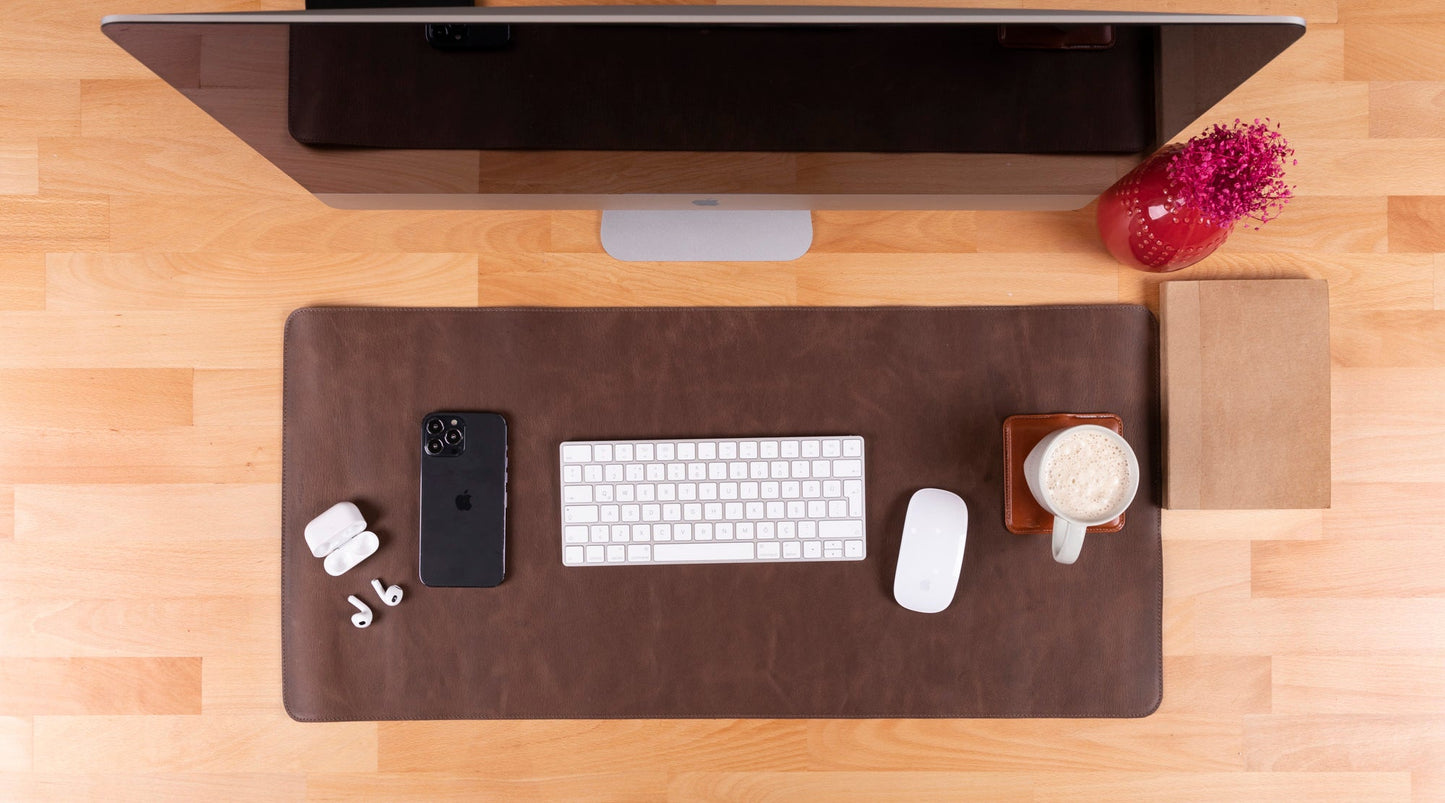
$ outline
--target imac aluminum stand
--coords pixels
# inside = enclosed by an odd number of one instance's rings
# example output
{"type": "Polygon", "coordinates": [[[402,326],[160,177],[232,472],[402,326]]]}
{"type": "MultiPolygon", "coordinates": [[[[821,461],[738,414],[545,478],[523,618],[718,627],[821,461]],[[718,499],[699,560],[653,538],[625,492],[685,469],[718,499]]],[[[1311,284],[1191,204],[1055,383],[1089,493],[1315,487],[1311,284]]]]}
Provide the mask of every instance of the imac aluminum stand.
{"type": "Polygon", "coordinates": [[[813,234],[810,211],[806,210],[605,210],[602,216],[601,231],[602,245],[609,255],[621,261],[790,261],[802,256],[810,246],[813,234]]]}

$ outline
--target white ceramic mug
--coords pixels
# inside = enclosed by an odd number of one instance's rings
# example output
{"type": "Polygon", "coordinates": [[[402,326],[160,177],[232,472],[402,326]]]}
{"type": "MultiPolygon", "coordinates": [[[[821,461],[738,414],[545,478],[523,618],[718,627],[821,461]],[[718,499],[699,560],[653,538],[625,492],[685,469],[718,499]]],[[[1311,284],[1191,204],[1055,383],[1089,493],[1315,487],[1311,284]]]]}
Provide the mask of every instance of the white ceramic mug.
{"type": "Polygon", "coordinates": [[[1135,497],[1140,479],[1139,463],[1132,449],[1122,436],[1107,428],[1095,425],[1079,425],[1050,432],[1033,448],[1025,459],[1024,472],[1030,491],[1042,507],[1053,515],[1052,550],[1055,561],[1064,564],[1073,564],[1080,554],[1087,528],[1107,523],[1124,512],[1135,497]],[[1071,444],[1079,447],[1081,439],[1099,445],[1098,440],[1073,437],[1076,433],[1098,433],[1122,452],[1127,468],[1125,476],[1119,477],[1116,471],[1104,470],[1117,458],[1106,453],[1094,460],[1071,449],[1071,444]],[[1061,472],[1055,479],[1070,484],[1083,481],[1086,485],[1071,499],[1060,500],[1050,490],[1049,471],[1060,458],[1073,460],[1076,464],[1070,472],[1067,466],[1058,467],[1061,472]],[[1085,511],[1084,503],[1105,494],[1113,503],[1104,508],[1085,511]]]}

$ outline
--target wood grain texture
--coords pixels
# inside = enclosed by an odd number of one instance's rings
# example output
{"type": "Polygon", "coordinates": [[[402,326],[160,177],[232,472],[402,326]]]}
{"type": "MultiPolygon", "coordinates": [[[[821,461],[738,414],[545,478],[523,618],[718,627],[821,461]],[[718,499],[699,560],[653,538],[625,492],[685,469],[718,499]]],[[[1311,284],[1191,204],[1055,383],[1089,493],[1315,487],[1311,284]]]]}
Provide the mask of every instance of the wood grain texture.
{"type": "MultiPolygon", "coordinates": [[[[11,0],[0,33],[0,800],[960,800],[1445,800],[1445,588],[1439,552],[1445,521],[1445,0],[1163,0],[1154,3],[1064,0],[1050,7],[1302,15],[1310,29],[1294,47],[1188,128],[1255,115],[1279,120],[1298,152],[1295,202],[1263,229],[1239,228],[1217,255],[1179,274],[1143,274],[1113,264],[1094,233],[1094,205],[1070,212],[819,211],[813,250],[798,262],[677,265],[614,262],[601,252],[597,211],[344,211],[318,201],[99,33],[100,14],[295,9],[301,0],[143,0],[111,9],[76,0],[11,0]],[[1333,507],[1328,510],[1164,512],[1164,696],[1160,711],[1145,720],[422,722],[295,724],[281,710],[279,566],[281,333],[288,312],[302,304],[533,305],[1143,303],[1156,310],[1163,280],[1245,278],[1326,278],[1331,292],[1333,507]]],[[[941,5],[1022,8],[1038,3],[948,0],[941,5]]]]}

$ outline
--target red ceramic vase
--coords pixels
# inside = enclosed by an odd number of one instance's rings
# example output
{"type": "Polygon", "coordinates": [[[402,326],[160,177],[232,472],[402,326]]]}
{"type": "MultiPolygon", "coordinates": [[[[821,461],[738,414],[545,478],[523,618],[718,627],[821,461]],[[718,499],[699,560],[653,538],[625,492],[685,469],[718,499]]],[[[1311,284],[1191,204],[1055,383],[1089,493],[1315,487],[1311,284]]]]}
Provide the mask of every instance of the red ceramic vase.
{"type": "Polygon", "coordinates": [[[1168,175],[1168,161],[1180,148],[1173,145],[1159,152],[1135,168],[1101,195],[1098,203],[1096,219],[1101,238],[1112,255],[1121,263],[1149,272],[1169,272],[1195,264],[1209,255],[1225,241],[1231,229],[1206,219],[1193,207],[1181,201],[1168,175]]]}

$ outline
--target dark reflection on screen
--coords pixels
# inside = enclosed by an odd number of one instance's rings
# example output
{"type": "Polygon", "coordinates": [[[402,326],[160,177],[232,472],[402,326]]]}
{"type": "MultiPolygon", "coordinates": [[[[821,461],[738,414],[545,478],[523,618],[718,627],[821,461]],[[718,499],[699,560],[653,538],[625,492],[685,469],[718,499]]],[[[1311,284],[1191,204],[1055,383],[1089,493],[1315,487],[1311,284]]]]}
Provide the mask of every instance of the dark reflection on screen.
{"type": "Polygon", "coordinates": [[[1296,26],[1255,24],[1090,26],[1080,34],[1049,25],[1002,42],[998,25],[596,25],[541,23],[479,26],[455,49],[421,23],[303,24],[111,23],[104,29],[112,39],[311,192],[322,194],[449,194],[1092,195],[1191,122],[1300,35],[1296,26]],[[1059,36],[1087,42],[1078,49],[1057,49],[1059,36]]]}

